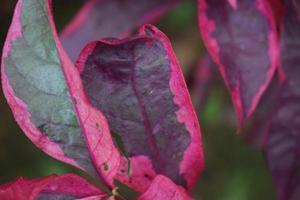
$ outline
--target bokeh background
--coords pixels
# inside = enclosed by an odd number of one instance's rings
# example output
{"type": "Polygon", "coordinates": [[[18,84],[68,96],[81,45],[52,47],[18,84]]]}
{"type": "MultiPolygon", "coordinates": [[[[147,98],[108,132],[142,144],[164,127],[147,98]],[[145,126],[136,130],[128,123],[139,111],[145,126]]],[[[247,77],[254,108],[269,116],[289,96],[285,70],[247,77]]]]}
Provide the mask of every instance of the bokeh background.
{"type": "MultiPolygon", "coordinates": [[[[247,143],[242,131],[238,131],[236,127],[236,119],[229,95],[218,73],[213,69],[213,81],[210,85],[205,100],[201,99],[201,103],[194,101],[195,108],[197,112],[202,130],[202,137],[204,145],[206,168],[193,192],[194,199],[201,200],[272,200],[276,199],[273,185],[262,154],[260,150],[254,146],[247,143]]],[[[73,168],[51,158],[43,153],[30,142],[22,132],[16,123],[0,88],[0,184],[10,181],[20,176],[29,178],[33,178],[45,176],[52,174],[60,174],[68,172],[72,172],[82,174],[80,171],[73,168]]],[[[200,58],[205,54],[205,49],[200,37],[197,25],[197,9],[195,0],[189,0],[173,9],[159,20],[156,24],[170,39],[181,64],[186,80],[192,96],[196,100],[198,90],[193,89],[194,80],[200,58]]],[[[58,31],[62,29],[74,15],[84,2],[84,0],[54,0],[54,14],[58,31]]],[[[2,49],[11,20],[16,0],[0,0],[0,48],[2,49]]]]}

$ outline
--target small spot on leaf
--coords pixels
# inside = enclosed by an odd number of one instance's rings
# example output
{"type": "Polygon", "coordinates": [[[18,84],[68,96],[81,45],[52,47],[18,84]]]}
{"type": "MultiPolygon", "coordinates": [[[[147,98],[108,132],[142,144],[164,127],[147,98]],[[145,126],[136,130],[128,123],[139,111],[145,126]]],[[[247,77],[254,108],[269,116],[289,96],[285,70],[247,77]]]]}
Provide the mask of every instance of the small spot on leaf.
{"type": "Polygon", "coordinates": [[[106,172],[109,168],[109,167],[107,163],[103,163],[103,167],[106,172]]]}
{"type": "Polygon", "coordinates": [[[77,102],[76,98],[72,98],[74,104],[75,104],[76,106],[77,102]]]}

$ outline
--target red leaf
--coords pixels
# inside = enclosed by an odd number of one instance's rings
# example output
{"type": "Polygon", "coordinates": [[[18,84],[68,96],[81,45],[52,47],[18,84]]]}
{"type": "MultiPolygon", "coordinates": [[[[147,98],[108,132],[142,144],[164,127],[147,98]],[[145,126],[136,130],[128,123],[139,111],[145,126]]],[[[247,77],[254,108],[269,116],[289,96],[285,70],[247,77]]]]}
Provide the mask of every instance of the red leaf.
{"type": "Polygon", "coordinates": [[[138,200],[191,200],[191,199],[183,188],[178,186],[171,181],[171,180],[166,177],[161,175],[157,175],[155,179],[153,181],[149,188],[138,200]]]}
{"type": "Polygon", "coordinates": [[[68,54],[69,54],[73,61],[75,61],[82,48],[88,43],[95,40],[106,37],[113,37],[117,38],[126,36],[135,28],[145,23],[149,23],[163,14],[175,5],[182,0],[121,0],[123,1],[115,0],[89,0],[79,12],[72,22],[66,27],[61,36],[62,43],[68,54]]]}
{"type": "Polygon", "coordinates": [[[50,0],[19,0],[16,7],[12,23],[4,47],[2,59],[2,80],[3,90],[16,120],[21,128],[34,144],[46,153],[57,159],[75,166],[82,169],[95,176],[104,179],[107,184],[112,186],[114,177],[120,164],[120,156],[118,150],[115,148],[109,132],[107,123],[103,115],[98,111],[90,106],[84,92],[81,84],[80,75],[67,56],[60,43],[56,32],[51,11],[50,0]]]}
{"type": "Polygon", "coordinates": [[[131,39],[121,40],[102,40],[91,43],[82,51],[77,66],[80,71],[86,93],[90,100],[92,105],[104,112],[109,122],[112,131],[120,136],[124,144],[124,148],[132,163],[132,175],[126,176],[127,169],[123,170],[124,177],[120,177],[121,181],[140,191],[145,190],[157,173],[166,175],[176,183],[191,189],[203,168],[203,157],[199,123],[191,103],[181,70],[169,41],[165,35],[153,26],[147,25],[140,30],[139,35],[131,39]]]}
{"type": "Polygon", "coordinates": [[[276,27],[271,8],[267,0],[235,0],[237,1],[225,0],[221,1],[217,0],[199,0],[199,24],[201,33],[205,44],[214,61],[215,61],[226,84],[231,93],[232,99],[239,120],[240,126],[244,121],[244,119],[250,116],[254,111],[262,95],[266,89],[271,79],[278,64],[278,49],[276,27]]]}
{"type": "Polygon", "coordinates": [[[91,196],[97,196],[98,200],[103,199],[108,195],[96,187],[92,185],[82,178],[74,174],[66,174],[60,176],[54,175],[43,178],[35,179],[29,179],[19,178],[9,183],[0,186],[0,199],[5,200],[32,200],[44,197],[48,199],[53,199],[56,197],[66,198],[68,197],[77,198],[81,198],[91,196]]]}

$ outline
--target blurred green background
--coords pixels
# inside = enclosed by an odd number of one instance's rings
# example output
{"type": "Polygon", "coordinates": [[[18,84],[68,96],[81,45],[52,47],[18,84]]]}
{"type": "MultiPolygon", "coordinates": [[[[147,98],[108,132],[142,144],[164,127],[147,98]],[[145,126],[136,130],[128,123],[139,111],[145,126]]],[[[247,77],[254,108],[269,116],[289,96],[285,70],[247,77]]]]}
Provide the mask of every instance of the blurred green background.
{"type": "MultiPolygon", "coordinates": [[[[261,153],[257,148],[246,143],[242,136],[237,133],[235,115],[231,103],[229,95],[218,73],[214,73],[214,82],[209,92],[206,103],[199,105],[195,102],[195,107],[197,111],[202,131],[202,137],[204,145],[206,168],[193,192],[193,197],[198,200],[272,200],[276,199],[274,189],[271,181],[271,177],[268,171],[261,153]]],[[[20,176],[31,178],[46,176],[54,173],[59,174],[68,172],[72,172],[81,174],[81,172],[49,157],[36,148],[25,136],[17,125],[5,100],[2,91],[0,91],[0,184],[10,181],[20,176]]],[[[205,51],[199,33],[197,25],[196,1],[192,0],[188,0],[171,11],[156,23],[159,28],[168,35],[171,41],[182,66],[189,88],[192,88],[193,79],[196,71],[198,62],[205,51]]],[[[83,0],[54,0],[54,12],[56,23],[58,30],[62,29],[84,2],[83,0]]],[[[1,0],[0,7],[0,45],[2,50],[3,44],[10,24],[16,0],[1,0]]]]}

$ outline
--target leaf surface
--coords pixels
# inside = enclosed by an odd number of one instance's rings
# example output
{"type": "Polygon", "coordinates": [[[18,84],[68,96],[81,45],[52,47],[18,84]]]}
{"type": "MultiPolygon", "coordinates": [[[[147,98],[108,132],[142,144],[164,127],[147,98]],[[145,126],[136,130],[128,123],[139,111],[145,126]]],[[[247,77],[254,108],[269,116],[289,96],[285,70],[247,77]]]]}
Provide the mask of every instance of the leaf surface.
{"type": "Polygon", "coordinates": [[[168,178],[164,176],[160,175],[158,175],[153,181],[151,185],[147,191],[141,196],[140,196],[138,200],[191,200],[191,199],[187,194],[184,188],[180,187],[175,184],[168,178]]]}
{"type": "Polygon", "coordinates": [[[84,7],[80,10],[74,19],[65,29],[62,34],[61,37],[62,44],[73,61],[75,61],[81,50],[87,43],[101,38],[112,37],[118,38],[126,36],[134,29],[143,24],[152,22],[182,0],[121,0],[90,0],[85,3],[84,7]]]}
{"type": "Polygon", "coordinates": [[[276,186],[279,200],[295,200],[300,198],[300,186],[299,182],[300,178],[300,150],[300,81],[299,77],[300,73],[300,12],[300,1],[283,1],[284,7],[284,12],[281,28],[281,58],[282,62],[281,71],[281,77],[282,83],[280,88],[280,92],[273,116],[268,128],[268,133],[269,137],[265,145],[265,149],[268,163],[276,186]]]}
{"type": "Polygon", "coordinates": [[[198,113],[202,112],[205,109],[207,102],[208,99],[213,87],[213,85],[216,80],[215,76],[217,75],[217,70],[216,72],[214,63],[211,58],[208,54],[204,54],[204,55],[199,61],[194,78],[193,77],[194,80],[192,85],[191,94],[193,101],[194,105],[196,108],[198,113]]]}
{"type": "Polygon", "coordinates": [[[116,173],[120,163],[120,156],[112,141],[105,118],[100,111],[94,109],[89,105],[82,88],[80,77],[78,72],[63,50],[58,38],[55,28],[51,11],[51,1],[45,0],[19,0],[16,7],[12,23],[4,47],[2,59],[2,85],[5,96],[13,112],[15,118],[19,125],[25,133],[36,146],[51,156],[57,159],[70,164],[86,171],[93,176],[102,178],[109,185],[113,185],[113,178],[116,173]]]}
{"type": "Polygon", "coordinates": [[[246,140],[253,145],[257,146],[255,147],[263,148],[269,137],[269,133],[268,129],[271,121],[274,116],[274,113],[278,104],[278,96],[280,93],[280,88],[281,84],[279,78],[278,73],[276,73],[273,78],[269,86],[262,97],[257,107],[257,109],[255,113],[250,117],[248,121],[250,125],[248,129],[247,130],[246,128],[245,133],[241,134],[244,135],[246,140]]]}
{"type": "Polygon", "coordinates": [[[74,174],[59,175],[61,176],[53,175],[43,178],[33,179],[29,179],[19,178],[9,183],[0,186],[0,199],[11,200],[30,200],[41,199],[45,200],[50,199],[54,200],[57,199],[70,199],[83,198],[91,196],[99,196],[98,200],[107,197],[107,194],[99,189],[92,185],[82,178],[74,174]]]}
{"type": "Polygon", "coordinates": [[[244,121],[244,119],[250,116],[254,111],[262,95],[270,82],[278,63],[278,41],[275,22],[269,2],[264,0],[225,0],[221,1],[217,0],[199,0],[199,25],[202,37],[207,48],[213,59],[216,63],[223,78],[231,94],[233,103],[237,114],[240,126],[244,121]]]}
{"type": "MultiPolygon", "coordinates": [[[[169,41],[165,35],[153,26],[147,25],[140,30],[139,35],[133,38],[122,40],[104,40],[93,42],[82,51],[77,66],[80,71],[85,91],[92,105],[102,111],[108,120],[111,130],[121,137],[125,151],[130,158],[132,167],[131,175],[127,178],[119,178],[124,182],[143,192],[157,174],[163,174],[172,179],[175,183],[190,189],[195,183],[203,168],[203,157],[199,123],[192,106],[181,70],[169,41]]],[[[124,174],[128,171],[123,169],[124,174]]]]}

